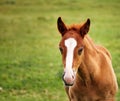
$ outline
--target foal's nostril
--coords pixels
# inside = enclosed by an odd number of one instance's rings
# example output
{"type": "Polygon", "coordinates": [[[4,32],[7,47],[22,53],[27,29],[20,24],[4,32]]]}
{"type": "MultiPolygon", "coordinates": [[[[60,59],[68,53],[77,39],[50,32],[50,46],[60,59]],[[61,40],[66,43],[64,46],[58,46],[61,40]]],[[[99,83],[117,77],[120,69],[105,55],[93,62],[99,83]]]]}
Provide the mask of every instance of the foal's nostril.
{"type": "Polygon", "coordinates": [[[71,77],[74,79],[74,76],[71,77]]]}

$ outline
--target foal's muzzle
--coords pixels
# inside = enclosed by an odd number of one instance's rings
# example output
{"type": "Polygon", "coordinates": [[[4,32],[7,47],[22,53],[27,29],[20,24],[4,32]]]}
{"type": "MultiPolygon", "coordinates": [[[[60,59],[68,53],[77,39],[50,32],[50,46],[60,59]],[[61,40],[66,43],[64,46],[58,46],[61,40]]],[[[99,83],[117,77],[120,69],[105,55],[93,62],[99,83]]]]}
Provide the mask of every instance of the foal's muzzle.
{"type": "Polygon", "coordinates": [[[62,76],[62,80],[64,81],[65,86],[72,86],[74,83],[74,77],[70,78],[69,77],[65,78],[64,79],[65,74],[65,72],[62,76]]]}

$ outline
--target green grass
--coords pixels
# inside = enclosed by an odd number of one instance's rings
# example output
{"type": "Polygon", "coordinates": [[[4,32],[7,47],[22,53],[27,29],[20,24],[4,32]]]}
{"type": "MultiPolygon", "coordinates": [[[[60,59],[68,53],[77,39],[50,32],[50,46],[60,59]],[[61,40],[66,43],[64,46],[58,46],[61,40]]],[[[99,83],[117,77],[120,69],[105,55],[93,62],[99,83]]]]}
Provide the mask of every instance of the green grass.
{"type": "MultiPolygon", "coordinates": [[[[119,63],[120,59],[120,29],[119,31],[120,25],[120,5],[119,0],[93,0],[89,1],[81,0],[21,0],[0,0],[0,101],[66,101],[68,100],[64,90],[62,80],[61,81],[62,66],[61,57],[58,48],[58,44],[60,39],[60,35],[57,30],[56,23],[57,19],[60,15],[67,24],[77,23],[84,22],[87,18],[91,18],[91,26],[89,34],[96,43],[103,45],[108,48],[112,55],[113,65],[115,72],[117,76],[119,87],[120,85],[120,67],[119,63]]],[[[120,101],[120,89],[116,97],[117,101],[120,101]]]]}

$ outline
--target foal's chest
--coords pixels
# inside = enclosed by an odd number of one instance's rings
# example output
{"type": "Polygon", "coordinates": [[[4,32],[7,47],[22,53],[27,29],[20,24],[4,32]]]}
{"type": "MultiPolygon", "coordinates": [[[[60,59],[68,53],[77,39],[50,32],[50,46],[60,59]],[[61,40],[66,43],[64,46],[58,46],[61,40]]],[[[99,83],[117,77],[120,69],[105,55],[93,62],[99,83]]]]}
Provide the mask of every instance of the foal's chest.
{"type": "Polygon", "coordinates": [[[72,86],[69,90],[69,95],[71,100],[69,101],[99,101],[101,98],[102,97],[98,96],[95,90],[86,88],[84,89],[78,90],[80,89],[74,89],[72,86]]]}

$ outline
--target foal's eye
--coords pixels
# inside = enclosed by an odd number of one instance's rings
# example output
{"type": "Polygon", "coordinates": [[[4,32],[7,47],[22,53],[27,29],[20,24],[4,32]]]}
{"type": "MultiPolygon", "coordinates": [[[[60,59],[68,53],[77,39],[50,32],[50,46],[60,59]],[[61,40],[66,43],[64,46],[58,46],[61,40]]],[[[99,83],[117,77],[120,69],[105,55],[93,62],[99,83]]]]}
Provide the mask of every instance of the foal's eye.
{"type": "Polygon", "coordinates": [[[63,50],[60,46],[59,49],[62,55],[63,51],[63,50]]]}
{"type": "Polygon", "coordinates": [[[83,48],[84,47],[80,47],[78,50],[78,55],[81,55],[83,48]]]}

